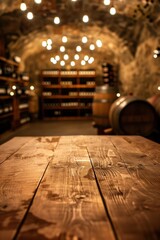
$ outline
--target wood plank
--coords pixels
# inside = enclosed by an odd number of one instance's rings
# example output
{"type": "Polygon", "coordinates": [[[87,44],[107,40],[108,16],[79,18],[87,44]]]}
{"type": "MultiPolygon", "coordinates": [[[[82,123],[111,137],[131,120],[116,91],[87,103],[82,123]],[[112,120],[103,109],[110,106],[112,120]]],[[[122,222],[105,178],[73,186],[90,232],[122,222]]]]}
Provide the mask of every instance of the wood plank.
{"type": "Polygon", "coordinates": [[[75,239],[84,240],[99,239],[104,240],[108,239],[112,240],[115,239],[110,223],[106,214],[104,206],[96,184],[89,157],[85,146],[84,145],[85,140],[90,141],[90,137],[76,136],[74,137],[68,136],[66,137],[61,137],[57,148],[54,153],[54,157],[50,163],[38,190],[26,219],[18,236],[17,239],[30,239],[30,235],[34,239],[75,239]]]}
{"type": "Polygon", "coordinates": [[[1,145],[0,146],[0,164],[8,159],[9,157],[10,156],[19,150],[21,147],[32,139],[32,137],[16,137],[14,138],[13,138],[5,143],[1,145]]]}
{"type": "MultiPolygon", "coordinates": [[[[94,166],[96,176],[113,224],[114,228],[117,231],[118,239],[128,240],[137,239],[139,240],[144,239],[159,239],[160,233],[160,224],[159,220],[160,212],[160,191],[159,187],[160,181],[160,170],[159,166],[155,165],[154,158],[154,151],[158,144],[153,144],[149,154],[145,150],[141,151],[137,144],[133,144],[134,140],[136,141],[136,138],[129,137],[130,141],[126,141],[126,137],[112,136],[107,136],[105,139],[105,145],[100,146],[96,143],[94,147],[88,144],[88,152],[94,166]]],[[[144,144],[147,141],[143,141],[144,144]]]]}
{"type": "Polygon", "coordinates": [[[39,184],[46,169],[54,154],[54,150],[58,143],[60,137],[35,137],[29,138],[27,137],[26,139],[22,138],[16,138],[12,140],[7,143],[0,146],[3,153],[4,159],[7,157],[4,153],[5,153],[7,147],[9,147],[10,155],[7,159],[7,161],[2,160],[3,164],[0,165],[0,170],[1,174],[0,179],[0,239],[10,240],[15,236],[16,232],[20,225],[26,213],[28,208],[31,203],[39,184]],[[11,147],[9,146],[15,142],[15,144],[11,147]],[[15,151],[17,147],[18,151],[15,151]],[[22,143],[19,141],[22,140],[22,143]]]}

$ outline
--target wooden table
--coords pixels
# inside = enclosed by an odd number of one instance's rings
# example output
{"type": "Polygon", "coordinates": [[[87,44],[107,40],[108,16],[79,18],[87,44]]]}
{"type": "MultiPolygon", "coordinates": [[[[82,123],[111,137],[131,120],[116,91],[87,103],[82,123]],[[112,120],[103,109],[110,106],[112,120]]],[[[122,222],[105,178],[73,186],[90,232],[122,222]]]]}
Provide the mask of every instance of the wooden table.
{"type": "Polygon", "coordinates": [[[143,240],[160,239],[160,145],[139,136],[65,136],[49,137],[16,137],[0,146],[0,240],[20,239],[39,240],[43,239],[78,240],[113,240],[117,239],[126,240],[143,240]]]}

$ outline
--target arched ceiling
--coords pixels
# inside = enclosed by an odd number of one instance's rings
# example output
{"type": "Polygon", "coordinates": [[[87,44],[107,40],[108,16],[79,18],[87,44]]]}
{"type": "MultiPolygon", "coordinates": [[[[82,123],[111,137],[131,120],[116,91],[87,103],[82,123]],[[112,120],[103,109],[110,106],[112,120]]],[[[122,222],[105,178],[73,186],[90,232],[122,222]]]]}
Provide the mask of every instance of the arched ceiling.
{"type": "Polygon", "coordinates": [[[66,44],[67,52],[73,55],[75,52],[75,46],[80,43],[82,36],[86,35],[89,39],[89,43],[95,43],[96,39],[101,39],[103,44],[102,48],[98,48],[92,53],[87,44],[82,46],[83,50],[83,55],[88,54],[94,56],[96,60],[91,67],[96,67],[94,66],[103,61],[117,62],[122,48],[127,48],[130,54],[134,56],[139,43],[147,38],[147,34],[142,37],[142,33],[144,26],[146,27],[151,34],[156,36],[160,23],[160,0],[111,0],[111,4],[115,7],[117,11],[116,15],[112,16],[109,12],[110,7],[105,5],[103,0],[77,0],[75,3],[70,0],[42,0],[42,4],[35,4],[33,0],[24,0],[28,8],[25,13],[20,10],[21,0],[5,0],[4,2],[0,1],[0,33],[5,39],[6,48],[8,47],[12,55],[18,54],[23,60],[23,64],[25,61],[33,69],[35,64],[38,69],[43,68],[51,67],[51,63],[47,59],[56,54],[58,54],[59,48],[62,43],[61,37],[65,34],[68,38],[68,43],[66,44]],[[42,47],[42,41],[46,40],[50,37],[53,41],[53,48],[49,51],[42,47]],[[90,20],[87,24],[82,22],[82,16],[85,14],[89,15],[90,20]],[[32,11],[34,15],[33,21],[26,18],[27,11],[32,11]],[[57,25],[54,24],[53,20],[55,16],[59,16],[61,20],[61,23],[57,25]],[[34,63],[30,61],[34,57],[34,63]]]}

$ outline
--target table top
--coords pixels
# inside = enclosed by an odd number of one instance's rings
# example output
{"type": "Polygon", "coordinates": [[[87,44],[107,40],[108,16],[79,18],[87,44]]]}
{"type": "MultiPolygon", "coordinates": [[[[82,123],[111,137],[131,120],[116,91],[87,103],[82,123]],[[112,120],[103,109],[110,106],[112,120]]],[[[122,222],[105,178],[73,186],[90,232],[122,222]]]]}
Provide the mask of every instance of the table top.
{"type": "Polygon", "coordinates": [[[123,240],[160,239],[160,145],[144,138],[139,136],[47,136],[43,137],[16,137],[5,143],[0,146],[0,240],[20,239],[39,240],[44,239],[85,240],[114,240],[121,239],[123,240]]]}

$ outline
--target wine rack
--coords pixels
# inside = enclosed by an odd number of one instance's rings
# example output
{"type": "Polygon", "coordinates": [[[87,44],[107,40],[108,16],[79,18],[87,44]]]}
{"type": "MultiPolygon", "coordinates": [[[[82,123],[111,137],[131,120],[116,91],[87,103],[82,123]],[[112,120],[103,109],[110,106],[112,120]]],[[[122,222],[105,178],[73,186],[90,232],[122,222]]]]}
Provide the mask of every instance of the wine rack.
{"type": "Polygon", "coordinates": [[[29,120],[28,96],[25,92],[26,86],[27,83],[28,85],[28,79],[27,81],[21,78],[21,76],[18,70],[19,65],[13,61],[7,59],[3,57],[0,57],[0,134],[1,134],[8,130],[14,129],[22,124],[23,120],[23,115],[25,115],[25,119],[29,120]]]}
{"type": "Polygon", "coordinates": [[[88,70],[59,70],[44,70],[41,72],[42,86],[42,98],[41,96],[42,102],[41,101],[42,109],[42,118],[47,120],[52,119],[82,119],[86,118],[91,119],[92,115],[92,106],[93,96],[95,89],[95,82],[96,74],[94,69],[88,70]]]}

